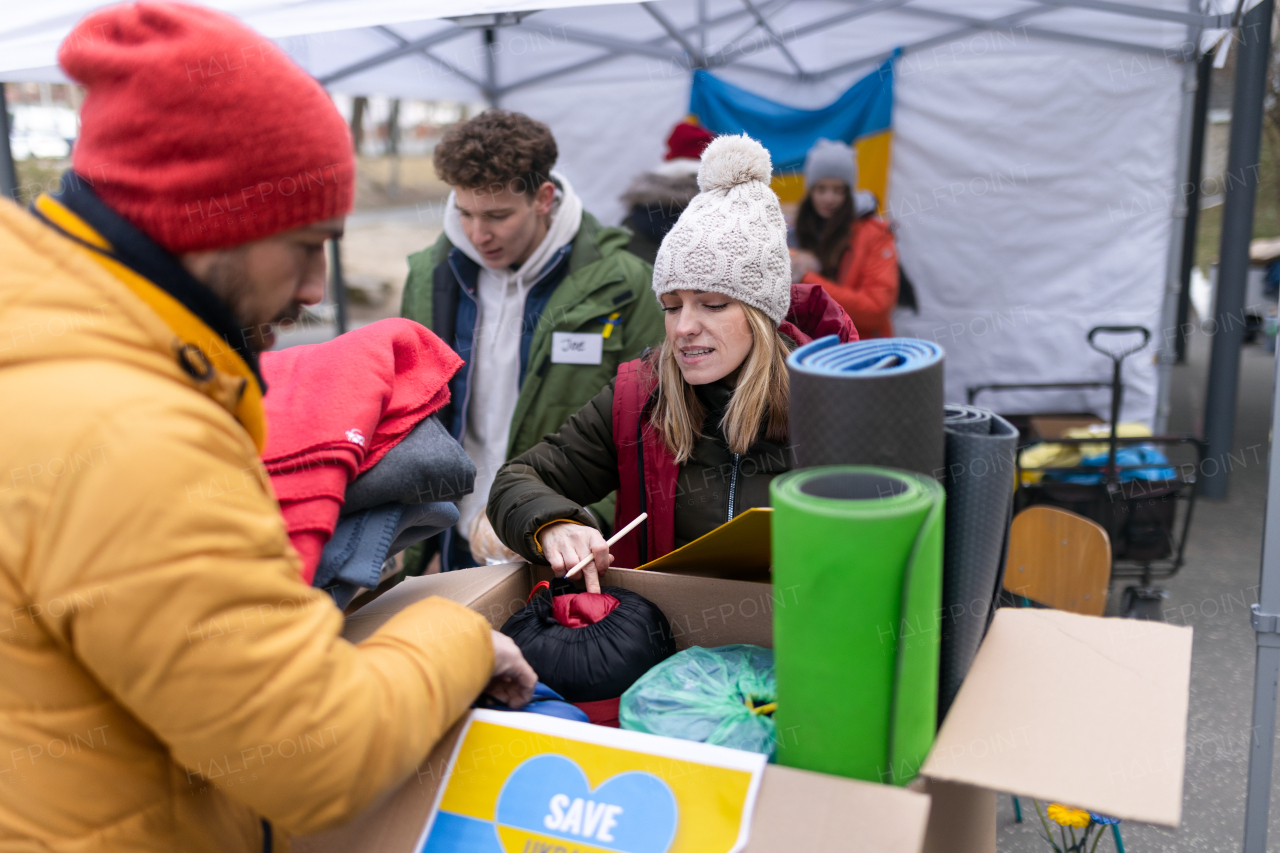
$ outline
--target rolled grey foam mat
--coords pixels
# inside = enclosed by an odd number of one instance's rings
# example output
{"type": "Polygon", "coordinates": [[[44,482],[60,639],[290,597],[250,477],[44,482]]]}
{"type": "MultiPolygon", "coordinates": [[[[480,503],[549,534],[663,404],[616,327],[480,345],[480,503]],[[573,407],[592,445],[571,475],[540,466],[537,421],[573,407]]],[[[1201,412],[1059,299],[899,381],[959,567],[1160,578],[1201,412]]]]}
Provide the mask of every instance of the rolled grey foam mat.
{"type": "Polygon", "coordinates": [[[790,431],[797,467],[851,464],[890,467],[940,478],[944,463],[943,416],[943,348],[932,342],[907,338],[875,339],[842,344],[834,334],[798,348],[787,359],[790,382],[790,431]]]}
{"type": "Polygon", "coordinates": [[[985,633],[1004,557],[1015,478],[1015,456],[1019,433],[1008,421],[985,409],[949,404],[945,408],[946,473],[944,483],[947,494],[943,568],[942,629],[938,720],[940,724],[964,679],[985,633]]]}

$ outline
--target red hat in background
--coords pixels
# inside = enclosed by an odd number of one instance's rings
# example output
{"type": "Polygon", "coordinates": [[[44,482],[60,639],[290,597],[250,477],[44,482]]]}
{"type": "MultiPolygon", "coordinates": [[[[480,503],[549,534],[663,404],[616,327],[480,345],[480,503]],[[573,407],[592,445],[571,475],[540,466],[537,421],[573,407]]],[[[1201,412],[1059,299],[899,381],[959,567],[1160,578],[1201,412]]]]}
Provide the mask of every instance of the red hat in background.
{"type": "Polygon", "coordinates": [[[714,138],[714,135],[701,126],[687,122],[681,122],[675,126],[667,141],[667,153],[664,159],[668,161],[679,158],[700,159],[704,150],[714,138]]]}
{"type": "Polygon", "coordinates": [[[226,14],[202,7],[168,2],[136,2],[106,8],[82,19],[59,48],[58,59],[64,71],[88,89],[81,111],[81,130],[73,154],[73,166],[107,205],[172,253],[228,247],[347,213],[353,204],[355,162],[347,126],[322,87],[270,41],[226,14]]]}

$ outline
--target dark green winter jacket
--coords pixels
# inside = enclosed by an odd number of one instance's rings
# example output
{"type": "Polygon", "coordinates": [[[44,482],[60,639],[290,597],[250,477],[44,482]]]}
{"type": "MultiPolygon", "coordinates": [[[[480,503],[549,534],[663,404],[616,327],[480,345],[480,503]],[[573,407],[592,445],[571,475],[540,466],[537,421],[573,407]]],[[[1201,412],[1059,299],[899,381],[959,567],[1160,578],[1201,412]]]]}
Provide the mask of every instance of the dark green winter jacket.
{"type": "MultiPolygon", "coordinates": [[[[527,368],[519,392],[511,426],[507,459],[519,455],[556,430],[614,378],[619,365],[638,357],[646,348],[660,343],[664,335],[663,315],[651,289],[652,267],[626,250],[631,234],[622,228],[604,227],[586,211],[569,255],[567,271],[547,300],[528,342],[527,368]],[[553,332],[606,332],[600,365],[552,363],[551,350],[553,332]]],[[[443,233],[433,246],[408,258],[410,269],[402,300],[402,316],[424,324],[457,350],[457,308],[460,300],[472,298],[463,289],[476,283],[459,282],[458,271],[466,265],[443,233]],[[450,264],[451,250],[456,263],[450,264]]],[[[608,526],[612,521],[612,500],[594,508],[608,526]]],[[[455,398],[450,405],[461,406],[463,401],[455,398]]]]}
{"type": "MultiPolygon", "coordinates": [[[[498,471],[486,510],[497,534],[507,546],[532,562],[546,563],[533,537],[541,527],[560,518],[590,524],[594,520],[581,508],[626,484],[620,484],[618,453],[613,433],[614,386],[612,382],[554,433],[498,471]]],[[[714,529],[747,508],[769,506],[769,485],[774,477],[791,469],[792,456],[789,446],[761,437],[739,458],[730,451],[720,425],[734,389],[724,380],[694,388],[705,412],[704,423],[690,459],[680,466],[674,498],[674,547],[680,547],[714,529]]]]}

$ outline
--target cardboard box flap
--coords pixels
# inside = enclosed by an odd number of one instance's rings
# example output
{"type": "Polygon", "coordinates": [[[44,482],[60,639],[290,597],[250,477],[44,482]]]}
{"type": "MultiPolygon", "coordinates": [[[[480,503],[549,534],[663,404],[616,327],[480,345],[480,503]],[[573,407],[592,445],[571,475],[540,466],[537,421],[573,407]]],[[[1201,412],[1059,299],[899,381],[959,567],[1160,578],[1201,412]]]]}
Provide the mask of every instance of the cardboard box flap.
{"type": "Polygon", "coordinates": [[[1192,629],[1145,621],[1084,616],[1051,610],[999,609],[921,772],[931,777],[1049,801],[1059,802],[1126,819],[1177,827],[1181,812],[1192,643],[1192,629]]]}
{"type": "MultiPolygon", "coordinates": [[[[717,579],[646,571],[610,568],[602,583],[622,587],[642,595],[656,605],[667,618],[679,651],[694,646],[712,647],[743,642],[772,648],[772,615],[775,608],[788,604],[786,596],[775,597],[772,586],[754,582],[717,579]]],[[[794,590],[789,597],[794,602],[794,590]]]]}
{"type": "Polygon", "coordinates": [[[676,574],[695,574],[699,576],[745,580],[766,581],[770,579],[771,555],[771,529],[772,509],[756,507],[748,509],[699,538],[657,559],[644,564],[640,569],[676,574]]]}
{"type": "Polygon", "coordinates": [[[487,617],[494,627],[499,627],[513,611],[506,599],[519,599],[518,604],[522,606],[529,587],[527,563],[509,563],[408,578],[347,617],[342,637],[355,644],[366,639],[393,616],[411,604],[433,596],[444,597],[477,610],[487,617]],[[496,606],[474,607],[475,603],[502,585],[510,586],[510,593],[502,599],[502,609],[496,606]]]}
{"type": "Polygon", "coordinates": [[[761,853],[777,851],[854,851],[860,853],[917,853],[923,846],[930,805],[929,796],[900,788],[846,779],[773,765],[766,768],[755,809],[749,841],[742,853],[761,853]]]}

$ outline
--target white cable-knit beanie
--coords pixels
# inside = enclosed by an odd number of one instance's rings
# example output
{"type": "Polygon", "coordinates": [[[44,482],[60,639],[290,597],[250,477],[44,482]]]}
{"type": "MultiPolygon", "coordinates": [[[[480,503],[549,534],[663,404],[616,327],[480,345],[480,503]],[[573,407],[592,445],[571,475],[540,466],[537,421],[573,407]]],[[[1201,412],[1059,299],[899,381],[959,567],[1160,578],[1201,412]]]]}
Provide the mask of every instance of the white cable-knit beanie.
{"type": "Polygon", "coordinates": [[[679,289],[724,293],[764,312],[775,324],[780,324],[790,309],[791,261],[786,241],[786,227],[777,197],[770,188],[771,164],[769,153],[759,142],[745,135],[717,137],[704,151],[698,174],[699,192],[661,243],[654,265],[653,288],[657,296],[679,289]]]}

